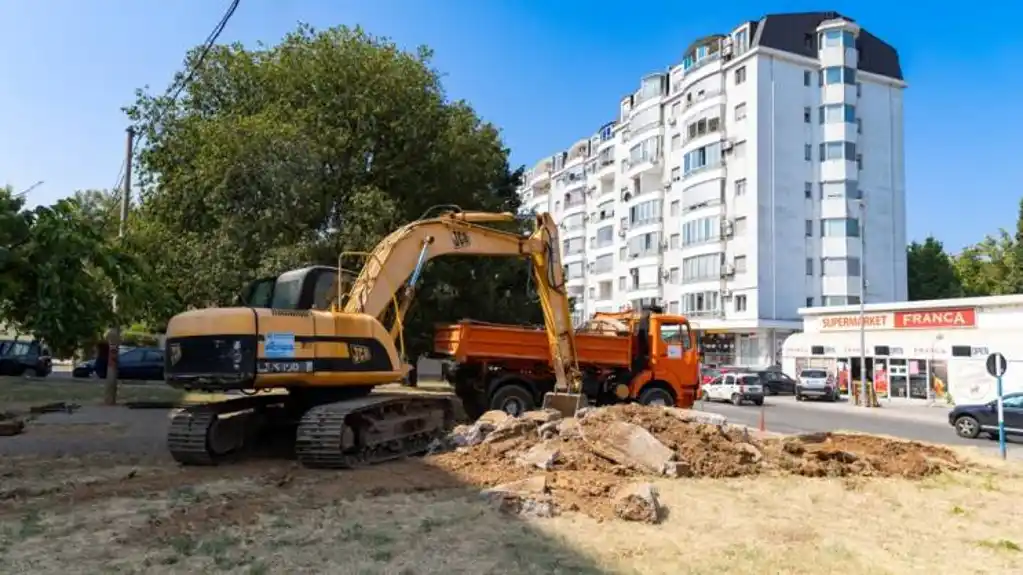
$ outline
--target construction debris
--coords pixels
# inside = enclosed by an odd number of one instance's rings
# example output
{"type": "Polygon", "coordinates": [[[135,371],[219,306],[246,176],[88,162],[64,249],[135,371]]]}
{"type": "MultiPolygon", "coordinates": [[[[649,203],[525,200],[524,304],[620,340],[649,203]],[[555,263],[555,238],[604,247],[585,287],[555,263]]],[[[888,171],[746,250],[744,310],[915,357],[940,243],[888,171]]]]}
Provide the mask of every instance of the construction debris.
{"type": "Polygon", "coordinates": [[[12,413],[0,412],[0,436],[12,436],[17,435],[23,432],[25,425],[23,420],[19,417],[12,413]]]}
{"type": "Polygon", "coordinates": [[[491,411],[472,425],[460,426],[432,448],[431,464],[485,490],[484,495],[504,511],[545,517],[563,511],[580,511],[596,518],[652,522],[662,516],[663,502],[657,499],[654,478],[721,478],[768,474],[790,474],[814,477],[900,477],[916,479],[963,467],[951,450],[936,446],[864,435],[827,433],[792,437],[771,437],[727,424],[723,417],[697,411],[629,404],[579,410],[575,417],[565,418],[550,412],[528,412],[517,418],[491,411]]]}

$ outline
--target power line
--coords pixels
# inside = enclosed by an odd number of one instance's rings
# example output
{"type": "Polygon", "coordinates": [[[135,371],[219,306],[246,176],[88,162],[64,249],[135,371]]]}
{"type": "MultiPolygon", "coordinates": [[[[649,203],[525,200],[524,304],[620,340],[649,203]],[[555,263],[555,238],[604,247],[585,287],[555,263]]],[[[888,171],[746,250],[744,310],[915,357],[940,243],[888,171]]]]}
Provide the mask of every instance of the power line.
{"type": "MultiPolygon", "coordinates": [[[[170,103],[176,102],[179,96],[192,80],[196,72],[203,64],[218,39],[238,7],[240,0],[232,0],[222,17],[204,41],[200,53],[189,68],[187,73],[169,87],[166,94],[171,94],[170,103]]],[[[125,175],[125,162],[122,162],[114,188],[119,188],[123,183],[125,175]]],[[[166,107],[158,116],[153,125],[157,125],[162,120],[166,107]]],[[[144,137],[144,133],[138,135],[140,141],[144,137]]]]}

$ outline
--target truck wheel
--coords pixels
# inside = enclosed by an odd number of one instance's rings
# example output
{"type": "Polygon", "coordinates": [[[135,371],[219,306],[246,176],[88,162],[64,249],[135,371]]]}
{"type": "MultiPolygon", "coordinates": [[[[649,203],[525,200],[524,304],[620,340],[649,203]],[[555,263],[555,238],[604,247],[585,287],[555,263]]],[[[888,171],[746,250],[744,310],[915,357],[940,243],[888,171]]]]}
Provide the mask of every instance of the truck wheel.
{"type": "Polygon", "coordinates": [[[534,399],[530,391],[522,385],[516,384],[508,384],[499,388],[492,396],[490,402],[490,409],[503,411],[508,414],[514,416],[518,416],[527,411],[535,410],[536,406],[534,399]]]}
{"type": "Polygon", "coordinates": [[[640,394],[638,400],[641,405],[663,406],[670,407],[676,405],[676,401],[672,394],[666,389],[659,387],[646,387],[640,394]]]}

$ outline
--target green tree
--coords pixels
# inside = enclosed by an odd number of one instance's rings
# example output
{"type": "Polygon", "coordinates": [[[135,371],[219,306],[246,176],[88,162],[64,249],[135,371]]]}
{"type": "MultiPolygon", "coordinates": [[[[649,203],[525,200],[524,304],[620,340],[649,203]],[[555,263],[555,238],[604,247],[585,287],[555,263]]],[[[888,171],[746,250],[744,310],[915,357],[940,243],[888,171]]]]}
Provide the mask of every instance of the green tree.
{"type": "Polygon", "coordinates": [[[932,236],[928,236],[923,243],[913,242],[907,247],[907,260],[908,294],[911,301],[961,297],[963,290],[952,260],[944,250],[942,243],[932,236]]]}
{"type": "Polygon", "coordinates": [[[1003,229],[995,236],[989,236],[977,244],[964,249],[954,260],[954,266],[965,296],[1004,295],[1017,293],[1013,281],[1013,269],[1016,259],[1014,238],[1003,229]]]}
{"type": "Polygon", "coordinates": [[[91,341],[106,327],[130,314],[144,296],[140,280],[145,274],[134,258],[105,238],[94,217],[83,210],[76,198],[61,200],[51,206],[41,206],[31,210],[23,210],[23,200],[13,196],[9,188],[0,191],[0,320],[22,333],[29,333],[46,342],[58,356],[68,356],[83,343],[91,341]],[[123,289],[122,302],[123,315],[116,317],[111,308],[110,295],[115,284],[123,289]]]}
{"type": "MultiPolygon", "coordinates": [[[[447,101],[428,48],[406,53],[389,41],[346,26],[319,31],[303,24],[276,46],[248,49],[240,45],[214,47],[177,102],[139,92],[136,104],[128,110],[145,142],[138,155],[139,180],[144,188],[138,226],[131,231],[169,296],[147,309],[147,319],[158,320],[187,307],[231,303],[243,284],[256,277],[312,263],[336,264],[340,252],[370,250],[384,235],[437,205],[457,205],[468,210],[517,211],[516,190],[522,171],[511,171],[497,128],[480,120],[468,103],[447,101]]],[[[501,322],[540,317],[538,307],[525,291],[528,266],[523,262],[435,260],[424,275],[406,335],[415,352],[425,350],[432,322],[469,316],[501,322]]],[[[198,53],[192,50],[185,62],[191,67],[198,53]]],[[[353,258],[344,267],[362,266],[353,258]]]]}

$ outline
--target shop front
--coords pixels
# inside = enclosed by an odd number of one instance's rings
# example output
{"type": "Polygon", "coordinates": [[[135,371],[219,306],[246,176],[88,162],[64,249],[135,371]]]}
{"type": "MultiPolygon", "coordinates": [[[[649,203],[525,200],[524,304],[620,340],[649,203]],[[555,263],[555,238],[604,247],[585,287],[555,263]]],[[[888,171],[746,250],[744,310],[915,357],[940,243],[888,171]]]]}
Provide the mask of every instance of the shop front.
{"type": "Polygon", "coordinates": [[[984,362],[989,353],[1000,350],[1010,360],[1010,368],[1006,375],[1006,389],[1023,388],[1023,368],[1023,296],[998,296],[987,298],[970,298],[866,305],[862,316],[858,307],[800,309],[805,330],[788,338],[783,345],[782,368],[791,376],[808,367],[826,369],[845,394],[851,383],[858,383],[863,376],[882,398],[928,401],[950,399],[958,403],[985,402],[993,397],[993,379],[984,372],[984,362]],[[864,350],[861,345],[861,336],[866,345],[864,350]]]}

